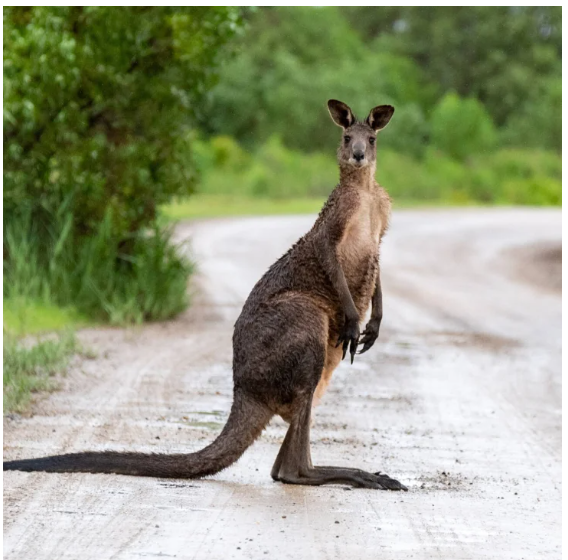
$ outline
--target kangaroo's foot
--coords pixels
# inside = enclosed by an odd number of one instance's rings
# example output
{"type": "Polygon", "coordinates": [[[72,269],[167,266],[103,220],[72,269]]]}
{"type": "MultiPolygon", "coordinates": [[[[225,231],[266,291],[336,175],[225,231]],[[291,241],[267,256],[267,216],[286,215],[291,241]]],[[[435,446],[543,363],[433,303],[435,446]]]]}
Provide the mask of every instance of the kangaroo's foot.
{"type": "Polygon", "coordinates": [[[382,484],[385,489],[393,490],[397,491],[398,490],[408,491],[408,488],[397,480],[392,478],[384,473],[378,472],[374,473],[380,480],[380,484],[382,484]]]}
{"type": "Polygon", "coordinates": [[[385,490],[403,490],[408,491],[406,487],[396,480],[383,473],[371,473],[358,469],[326,466],[314,467],[311,460],[309,441],[311,406],[312,395],[304,395],[295,405],[291,423],[275,462],[271,474],[273,479],[284,483],[306,485],[345,484],[358,488],[380,489],[385,490]]]}
{"type": "MultiPolygon", "coordinates": [[[[335,475],[354,476],[355,481],[368,480],[379,485],[380,489],[397,491],[400,490],[408,491],[408,488],[393,478],[382,472],[370,473],[360,469],[343,467],[319,466],[318,467],[314,467],[319,473],[332,476],[335,475]]],[[[361,487],[355,485],[355,487],[361,487]]]]}
{"type": "Polygon", "coordinates": [[[371,473],[356,469],[350,469],[338,467],[317,467],[317,466],[298,472],[280,472],[278,478],[281,482],[290,484],[311,485],[340,484],[347,484],[355,488],[363,488],[398,491],[402,490],[407,491],[408,489],[398,481],[383,473],[371,473]]]}

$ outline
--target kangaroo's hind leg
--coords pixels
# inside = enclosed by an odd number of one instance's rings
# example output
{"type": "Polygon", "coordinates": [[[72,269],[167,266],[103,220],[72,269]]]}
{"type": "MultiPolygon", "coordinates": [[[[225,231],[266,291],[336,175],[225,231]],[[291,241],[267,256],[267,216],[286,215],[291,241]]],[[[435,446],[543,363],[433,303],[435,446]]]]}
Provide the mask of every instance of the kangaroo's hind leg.
{"type": "Polygon", "coordinates": [[[313,393],[299,395],[294,405],[294,411],[291,423],[272,471],[272,477],[285,483],[305,485],[348,484],[354,487],[391,490],[408,490],[402,484],[386,475],[369,473],[363,470],[338,467],[313,467],[311,460],[309,436],[310,438],[310,419],[313,393]]]}

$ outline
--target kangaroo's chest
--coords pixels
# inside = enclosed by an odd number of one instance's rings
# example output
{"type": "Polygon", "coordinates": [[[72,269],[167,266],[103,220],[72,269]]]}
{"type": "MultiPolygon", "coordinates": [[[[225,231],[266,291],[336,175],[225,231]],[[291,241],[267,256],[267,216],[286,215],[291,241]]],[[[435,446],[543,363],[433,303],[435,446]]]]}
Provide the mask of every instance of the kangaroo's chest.
{"type": "Polygon", "coordinates": [[[382,225],[379,200],[371,195],[364,195],[357,210],[352,216],[344,229],[344,234],[338,246],[338,257],[345,274],[349,276],[357,276],[363,272],[362,268],[370,261],[374,261],[378,258],[379,242],[382,225]]]}
{"type": "Polygon", "coordinates": [[[344,234],[338,246],[338,259],[344,273],[355,304],[360,313],[364,313],[371,300],[375,285],[378,266],[380,234],[382,230],[382,220],[378,201],[373,196],[363,197],[362,203],[350,219],[345,229],[344,234]]]}

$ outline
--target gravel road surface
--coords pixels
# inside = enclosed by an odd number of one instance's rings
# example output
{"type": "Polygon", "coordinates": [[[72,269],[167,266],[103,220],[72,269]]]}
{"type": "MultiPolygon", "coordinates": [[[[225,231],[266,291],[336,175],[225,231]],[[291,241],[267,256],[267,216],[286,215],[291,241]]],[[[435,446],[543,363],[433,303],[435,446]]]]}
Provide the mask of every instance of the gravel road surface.
{"type": "MultiPolygon", "coordinates": [[[[277,484],[268,476],[287,426],[276,417],[255,445],[232,467],[208,480],[176,481],[87,474],[4,473],[4,559],[137,559],[144,558],[213,559],[512,559],[561,558],[561,210],[474,209],[462,210],[395,211],[390,232],[383,242],[382,265],[385,314],[380,339],[370,352],[338,367],[323,402],[317,407],[312,432],[313,462],[384,471],[409,487],[408,493],[347,489],[341,486],[306,487],[277,484]]],[[[251,287],[271,263],[311,226],[314,216],[214,220],[179,224],[175,234],[179,241],[189,240],[200,271],[192,286],[194,306],[175,321],[132,329],[90,329],[79,335],[98,357],[76,363],[58,391],[37,402],[29,415],[4,417],[4,458],[10,459],[86,450],[133,450],[171,453],[194,451],[212,441],[226,420],[231,400],[231,328],[251,287]]]]}

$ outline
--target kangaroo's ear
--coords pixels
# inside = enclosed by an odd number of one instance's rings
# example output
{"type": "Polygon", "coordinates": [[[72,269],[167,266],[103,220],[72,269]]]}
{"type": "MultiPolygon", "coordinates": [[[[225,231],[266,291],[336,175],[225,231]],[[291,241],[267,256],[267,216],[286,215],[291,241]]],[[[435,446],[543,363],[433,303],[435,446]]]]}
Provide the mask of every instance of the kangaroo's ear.
{"type": "Polygon", "coordinates": [[[342,102],[332,99],[327,102],[329,112],[333,121],[339,126],[345,129],[355,123],[355,118],[349,106],[342,102]]]}
{"type": "Polygon", "coordinates": [[[394,112],[394,107],[390,105],[382,105],[376,107],[371,110],[369,115],[366,120],[366,121],[376,132],[386,127],[390,120],[394,112]]]}

